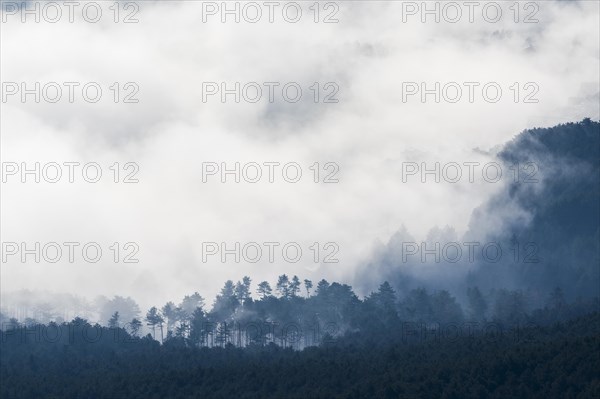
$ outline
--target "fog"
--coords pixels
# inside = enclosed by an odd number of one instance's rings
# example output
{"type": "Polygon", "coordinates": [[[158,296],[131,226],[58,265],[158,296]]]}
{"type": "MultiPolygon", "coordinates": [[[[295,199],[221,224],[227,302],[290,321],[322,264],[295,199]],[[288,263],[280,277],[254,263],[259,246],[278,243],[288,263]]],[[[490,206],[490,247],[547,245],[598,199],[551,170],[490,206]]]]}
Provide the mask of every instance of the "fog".
{"type": "MultiPolygon", "coordinates": [[[[10,307],[11,293],[39,292],[43,302],[52,294],[70,294],[92,302],[99,296],[133,297],[144,309],[197,291],[211,300],[226,280],[250,275],[255,283],[285,273],[316,281],[323,278],[352,284],[365,294],[385,276],[373,268],[366,283],[364,268],[380,261],[379,255],[392,240],[438,241],[497,236],[515,223],[528,224],[529,211],[507,199],[488,224],[471,225],[473,211],[499,196],[510,185],[509,170],[499,182],[486,182],[478,169],[473,182],[421,181],[420,175],[402,177],[407,164],[498,163],[498,149],[526,128],[552,126],[589,117],[598,121],[599,7],[598,2],[539,1],[538,23],[515,23],[506,3],[502,20],[494,24],[481,19],[423,24],[416,15],[403,22],[402,2],[339,2],[338,24],[313,23],[308,3],[302,3],[305,17],[296,25],[283,20],[221,23],[217,15],[202,22],[202,2],[142,2],[135,24],[114,24],[109,16],[98,22],[22,23],[10,14],[1,26],[1,81],[7,82],[97,82],[104,88],[105,97],[99,102],[21,102],[18,95],[3,100],[0,120],[2,162],[27,163],[97,162],[104,173],[99,183],[88,183],[77,174],[73,184],[65,176],[57,183],[21,181],[20,174],[8,175],[2,185],[1,224],[2,242],[35,244],[77,242],[76,261],[35,262],[33,254],[23,262],[19,253],[3,259],[1,276],[2,306],[10,307]],[[262,98],[257,102],[221,102],[218,94],[203,101],[203,82],[243,82],[297,82],[303,89],[303,98],[296,103],[262,98]],[[419,94],[403,100],[403,82],[460,83],[465,92],[462,101],[421,102],[419,94]],[[233,164],[259,163],[264,174],[258,183],[221,181],[221,174],[202,176],[208,162],[233,164]],[[214,254],[202,261],[204,243],[261,244],[264,256],[255,263],[214,254]],[[504,94],[496,104],[484,100],[478,88],[473,102],[467,101],[463,82],[497,82],[504,94]],[[109,87],[115,82],[133,82],[139,86],[138,103],[114,103],[109,87]],[[98,243],[104,254],[95,264],[82,259],[80,248],[87,242],[98,243]],[[537,103],[514,102],[511,86],[517,81],[522,97],[533,92],[523,85],[535,82],[537,103]],[[298,163],[303,173],[297,184],[288,182],[280,175],[284,164],[298,163]],[[286,261],[279,248],[294,242],[303,250],[299,262],[286,261]],[[337,103],[313,102],[313,82],[319,82],[320,98],[337,86],[337,103]],[[264,242],[279,242],[273,263],[267,259],[264,242]],[[129,161],[139,166],[134,184],[121,183],[134,168],[124,167],[129,161]],[[268,181],[266,162],[279,162],[272,184],[268,181]],[[325,263],[323,258],[334,251],[338,263],[325,263]],[[119,183],[114,183],[113,163],[118,162],[119,183]],[[333,170],[339,182],[322,182],[333,170]],[[122,262],[133,250],[137,263],[122,262]],[[318,262],[314,261],[313,243],[319,247],[318,262]],[[118,263],[111,247],[119,242],[118,263]],[[320,173],[315,184],[314,163],[320,173]],[[324,168],[329,161],[339,167],[324,168]]],[[[421,263],[413,275],[426,282],[463,278],[473,264],[459,273],[423,268],[421,263]]],[[[533,189],[544,187],[543,178],[533,189]]]]}

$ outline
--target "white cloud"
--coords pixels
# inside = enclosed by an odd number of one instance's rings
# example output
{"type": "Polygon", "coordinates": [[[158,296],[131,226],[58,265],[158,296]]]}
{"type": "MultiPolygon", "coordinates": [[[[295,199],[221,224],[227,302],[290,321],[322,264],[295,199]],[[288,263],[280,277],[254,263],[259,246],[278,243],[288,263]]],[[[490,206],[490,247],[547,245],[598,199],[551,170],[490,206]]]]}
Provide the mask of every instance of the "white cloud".
{"type": "Polygon", "coordinates": [[[202,23],[200,2],[140,3],[139,24],[113,24],[108,16],[99,23],[20,23],[12,18],[1,25],[2,81],[97,81],[106,89],[113,81],[138,83],[140,104],[115,104],[105,97],[100,103],[23,104],[10,100],[2,105],[2,162],[98,162],[106,173],[113,162],[139,163],[140,184],[111,184],[108,177],[100,183],[21,184],[12,178],[2,189],[2,241],[58,241],[139,242],[140,264],[114,264],[107,255],[98,264],[22,264],[12,259],[2,267],[2,290],[46,289],[83,295],[129,295],[149,306],[198,290],[210,298],[227,278],[238,279],[247,273],[257,282],[285,272],[311,278],[348,279],[370,253],[377,241],[386,242],[402,223],[417,237],[424,237],[432,226],[452,225],[460,233],[465,233],[471,211],[499,188],[499,184],[401,183],[401,162],[490,161],[489,157],[473,151],[475,147],[486,150],[506,141],[525,128],[578,120],[586,116],[598,119],[598,2],[539,2],[538,24],[515,24],[507,4],[503,2],[504,18],[494,25],[476,17],[476,23],[420,23],[416,18],[402,24],[401,2],[339,2],[338,24],[314,24],[308,14],[311,3],[302,3],[307,16],[299,24],[277,23],[202,23]],[[307,252],[298,263],[201,263],[200,242],[298,241],[307,252]],[[202,103],[201,88],[204,81],[297,82],[304,88],[304,98],[297,103],[202,103]],[[202,185],[201,162],[299,162],[305,174],[299,183],[220,184],[214,179],[202,185]],[[498,82],[503,89],[502,101],[491,105],[477,96],[474,103],[402,103],[402,81],[452,82],[498,82]],[[340,263],[314,266],[307,248],[314,242],[338,242],[340,263]],[[332,161],[340,165],[339,184],[313,184],[309,165],[332,161]],[[314,82],[338,82],[338,104],[313,104],[309,88],[314,82]],[[509,87],[517,83],[534,82],[539,86],[538,104],[514,104],[509,87]]]}

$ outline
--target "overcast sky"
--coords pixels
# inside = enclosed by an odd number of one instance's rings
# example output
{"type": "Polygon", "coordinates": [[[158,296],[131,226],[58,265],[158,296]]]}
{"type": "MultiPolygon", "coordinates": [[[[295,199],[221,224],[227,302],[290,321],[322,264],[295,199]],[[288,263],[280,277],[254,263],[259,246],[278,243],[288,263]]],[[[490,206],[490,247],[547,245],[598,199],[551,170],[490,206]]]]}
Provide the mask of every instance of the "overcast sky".
{"type": "MultiPolygon", "coordinates": [[[[454,24],[455,10],[447,9],[437,24],[430,15],[423,24],[420,12],[400,2],[355,1],[321,4],[317,24],[312,1],[303,3],[300,21],[292,24],[282,17],[283,3],[274,9],[274,23],[268,22],[268,8],[258,2],[264,16],[256,23],[211,14],[213,7],[196,1],[138,2],[139,7],[121,8],[116,24],[110,2],[102,2],[103,17],[96,23],[88,23],[77,8],[70,24],[65,7],[59,23],[21,21],[20,10],[5,10],[1,27],[1,79],[4,83],[1,110],[1,159],[5,163],[96,162],[103,168],[99,183],[85,183],[76,167],[74,184],[64,176],[58,183],[22,183],[19,172],[2,184],[1,233],[3,242],[26,242],[32,249],[35,242],[98,242],[104,254],[98,263],[83,262],[79,245],[72,265],[65,252],[57,263],[22,261],[19,255],[9,256],[1,269],[1,293],[24,289],[66,292],[92,298],[97,295],[131,295],[144,306],[178,299],[196,290],[211,299],[225,280],[250,275],[255,283],[285,273],[315,280],[324,278],[352,283],[355,270],[366,263],[377,245],[384,243],[403,225],[419,240],[433,227],[450,225],[460,234],[466,231],[471,212],[506,182],[488,183],[479,178],[473,183],[422,182],[417,178],[402,182],[402,162],[491,162],[498,147],[525,129],[599,117],[599,7],[597,1],[541,1],[527,7],[521,2],[517,24],[511,2],[501,2],[502,18],[492,23],[495,7],[482,16],[483,4],[474,9],[471,23],[468,8],[458,1],[463,16],[454,24]],[[218,173],[203,183],[202,163],[295,162],[303,169],[299,183],[287,183],[276,166],[273,183],[268,182],[266,165],[259,183],[221,183],[218,173]],[[250,243],[279,242],[273,263],[269,262],[266,246],[258,263],[223,261],[215,255],[202,262],[202,242],[250,243]],[[278,82],[270,103],[266,86],[259,101],[234,103],[232,94],[222,104],[219,93],[203,100],[203,82],[226,82],[230,89],[238,82],[278,82]],[[35,82],[80,82],[72,104],[65,85],[61,101],[35,103],[34,96],[6,95],[13,87],[5,82],[25,83],[33,89],[35,82]],[[403,81],[428,84],[458,82],[464,95],[457,103],[414,95],[403,98],[403,81]],[[121,249],[119,262],[114,263],[111,244],[137,243],[139,263],[123,263],[122,258],[133,248],[121,249]],[[127,162],[138,164],[137,184],[113,183],[113,163],[121,164],[120,181],[134,168],[122,169],[127,162]],[[92,104],[82,99],[81,86],[95,81],[104,89],[101,101],[92,104]],[[286,242],[298,242],[304,253],[297,263],[285,262],[280,249],[286,242]],[[320,243],[320,261],[335,248],[322,248],[329,241],[339,247],[338,263],[314,262],[313,242],[320,243]],[[303,89],[302,99],[293,104],[282,99],[281,87],[293,81],[303,89]],[[492,81],[502,88],[502,96],[496,104],[484,100],[481,87],[492,81]],[[121,102],[135,86],[122,87],[129,81],[138,86],[137,103],[121,102]],[[113,102],[113,82],[120,82],[120,102],[113,102]],[[466,82],[476,82],[473,102],[469,102],[466,82]],[[317,161],[321,167],[318,184],[310,167],[317,161]],[[132,12],[139,22],[127,24],[120,21],[132,12]],[[324,103],[325,96],[337,90],[335,103],[324,103]],[[339,183],[321,182],[332,171],[339,183]],[[314,102],[314,82],[319,86],[319,103],[314,102]],[[514,103],[515,81],[519,90],[519,103],[514,103]],[[523,103],[528,94],[538,103],[523,103]],[[322,23],[328,15],[338,23],[322,23]]],[[[295,10],[288,7],[288,20],[295,10]]]]}

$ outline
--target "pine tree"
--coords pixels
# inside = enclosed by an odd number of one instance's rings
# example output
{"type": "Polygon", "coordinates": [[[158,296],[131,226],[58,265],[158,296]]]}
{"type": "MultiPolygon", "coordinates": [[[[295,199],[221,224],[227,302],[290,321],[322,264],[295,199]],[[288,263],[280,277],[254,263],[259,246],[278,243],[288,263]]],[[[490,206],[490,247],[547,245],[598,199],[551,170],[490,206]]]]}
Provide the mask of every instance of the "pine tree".
{"type": "Polygon", "coordinates": [[[161,325],[161,341],[162,339],[162,324],[164,320],[156,307],[151,307],[153,308],[150,308],[146,315],[147,326],[148,325],[152,328],[153,334],[153,338],[156,339],[155,334],[155,330],[157,325],[161,325]]]}
{"type": "Polygon", "coordinates": [[[277,292],[280,294],[280,297],[285,298],[289,298],[290,294],[289,280],[288,275],[284,274],[279,276],[278,281],[276,287],[277,292]]]}
{"type": "Polygon", "coordinates": [[[118,328],[119,326],[119,313],[120,312],[116,311],[109,320],[108,325],[111,328],[118,328]]]}
{"type": "Polygon", "coordinates": [[[263,300],[272,295],[272,290],[269,283],[266,281],[264,281],[258,284],[257,292],[260,296],[261,297],[259,298],[263,300]]]}
{"type": "Polygon", "coordinates": [[[141,321],[136,318],[134,318],[130,323],[131,333],[133,336],[137,336],[139,331],[142,326],[142,325],[141,321]]]}
{"type": "Polygon", "coordinates": [[[235,288],[235,295],[242,304],[246,302],[250,297],[250,288],[251,280],[248,276],[244,276],[242,280],[242,282],[237,281],[235,288]]]}
{"type": "Polygon", "coordinates": [[[176,307],[174,303],[170,301],[163,306],[161,310],[163,315],[166,320],[167,326],[167,334],[172,330],[176,320],[176,307]]]}
{"type": "Polygon", "coordinates": [[[297,295],[300,290],[301,283],[298,277],[299,276],[294,275],[290,283],[289,284],[289,295],[293,297],[297,296],[297,295]]]}
{"type": "Polygon", "coordinates": [[[304,285],[307,293],[307,297],[310,297],[310,290],[312,289],[313,285],[313,284],[311,280],[305,279],[304,281],[304,285]]]}

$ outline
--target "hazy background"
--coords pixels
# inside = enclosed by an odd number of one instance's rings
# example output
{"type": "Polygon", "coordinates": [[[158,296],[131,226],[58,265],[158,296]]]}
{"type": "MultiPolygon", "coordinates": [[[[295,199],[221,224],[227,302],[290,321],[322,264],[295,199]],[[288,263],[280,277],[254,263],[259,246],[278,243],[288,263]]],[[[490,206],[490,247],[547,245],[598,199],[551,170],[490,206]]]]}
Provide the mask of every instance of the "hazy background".
{"type": "Polygon", "coordinates": [[[17,256],[2,264],[1,283],[3,306],[12,292],[24,289],[72,294],[86,297],[122,295],[135,298],[143,309],[197,291],[211,299],[225,280],[250,275],[255,283],[285,273],[307,278],[341,280],[368,291],[356,278],[402,225],[417,240],[424,240],[431,228],[450,226],[459,238],[467,232],[471,213],[510,181],[493,184],[477,179],[475,183],[421,183],[417,178],[402,184],[402,162],[485,162],[494,160],[498,147],[526,128],[551,126],[588,117],[599,120],[599,4],[594,1],[539,1],[538,23],[515,23],[506,2],[501,2],[505,14],[499,23],[488,23],[476,12],[474,24],[465,17],[458,23],[421,23],[416,15],[402,23],[402,2],[338,2],[337,24],[314,23],[308,9],[312,2],[302,2],[306,15],[298,24],[285,23],[277,13],[275,23],[220,23],[216,16],[203,23],[201,2],[140,2],[139,24],[114,24],[109,15],[99,23],[21,23],[13,17],[1,25],[1,81],[97,81],[105,88],[116,82],[136,82],[140,88],[138,104],[115,104],[107,97],[95,105],[83,102],[48,104],[8,100],[1,109],[1,156],[3,162],[98,162],[107,174],[100,183],[22,183],[14,177],[2,185],[1,230],[2,242],[96,241],[106,250],[100,263],[21,263],[17,256]],[[299,242],[306,251],[299,263],[221,263],[216,256],[202,263],[201,242],[299,242]],[[220,104],[217,97],[202,103],[202,82],[299,82],[305,90],[303,101],[288,105],[279,97],[273,102],[220,104]],[[220,183],[217,177],[202,184],[202,162],[252,162],[298,162],[306,173],[298,184],[289,184],[278,177],[275,183],[220,183]],[[421,103],[417,97],[402,103],[402,81],[422,82],[498,82],[505,92],[497,104],[486,103],[477,89],[474,103],[421,103]],[[114,184],[107,168],[115,162],[136,162],[140,167],[137,184],[114,184]],[[336,82],[340,87],[337,104],[312,104],[309,88],[314,82],[336,82]],[[114,242],[137,242],[140,248],[138,264],[113,263],[108,247],[114,242]],[[336,162],[340,167],[338,184],[314,184],[308,167],[314,163],[336,162]],[[338,264],[314,264],[308,246],[332,241],[339,245],[338,264]],[[514,103],[508,87],[515,82],[539,84],[538,104],[514,103]]]}

